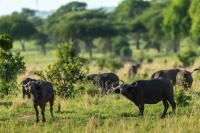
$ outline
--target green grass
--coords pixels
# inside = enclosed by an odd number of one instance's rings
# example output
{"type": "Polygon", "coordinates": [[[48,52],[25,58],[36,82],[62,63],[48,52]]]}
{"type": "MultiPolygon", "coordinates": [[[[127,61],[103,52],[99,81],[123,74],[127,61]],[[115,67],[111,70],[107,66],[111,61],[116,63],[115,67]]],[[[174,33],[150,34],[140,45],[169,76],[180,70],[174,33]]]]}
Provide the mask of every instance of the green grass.
{"type": "MultiPolygon", "coordinates": [[[[13,99],[14,105],[8,108],[0,106],[0,132],[55,132],[100,132],[98,133],[107,132],[153,132],[151,133],[158,132],[195,132],[199,132],[200,112],[200,105],[199,107],[200,100],[200,96],[196,95],[196,97],[190,105],[185,107],[177,107],[176,115],[171,113],[171,107],[168,111],[168,114],[165,119],[160,119],[160,116],[163,110],[163,107],[161,103],[154,105],[145,105],[145,112],[143,117],[138,115],[138,108],[129,101],[123,97],[118,95],[110,95],[102,97],[91,97],[87,95],[84,95],[80,97],[73,99],[69,99],[61,102],[62,112],[57,114],[54,110],[55,119],[52,119],[49,112],[49,106],[47,107],[46,112],[46,116],[47,122],[44,124],[40,123],[36,124],[35,121],[35,116],[31,101],[27,100],[22,100],[22,98],[18,96],[19,97],[13,99]]],[[[192,96],[196,94],[196,92],[191,92],[192,96]]],[[[56,104],[54,108],[56,111],[56,104]]],[[[41,114],[40,117],[41,120],[41,114]]]]}
{"type": "MultiPolygon", "coordinates": [[[[58,102],[56,97],[54,112],[55,119],[51,118],[49,111],[49,105],[47,105],[46,112],[45,111],[47,123],[43,124],[41,122],[37,124],[35,122],[35,113],[30,99],[22,99],[21,92],[19,92],[17,96],[10,96],[0,100],[0,102],[5,101],[12,101],[13,105],[10,107],[0,106],[0,133],[19,133],[23,132],[46,133],[57,133],[61,132],[68,133],[83,133],[81,132],[90,133],[147,133],[145,132],[152,133],[186,133],[190,132],[194,133],[198,133],[200,128],[200,94],[199,85],[200,76],[198,73],[194,73],[194,83],[192,87],[187,93],[192,96],[192,100],[188,106],[183,107],[177,106],[176,115],[172,114],[171,107],[169,109],[166,118],[160,120],[160,116],[163,110],[163,106],[161,102],[155,105],[145,105],[145,109],[144,116],[142,117],[138,115],[138,108],[128,100],[122,96],[118,95],[110,95],[102,97],[96,96],[92,97],[87,94],[84,94],[73,99],[61,100],[61,113],[56,113],[56,109],[58,102]]],[[[167,56],[155,54],[154,50],[152,55],[151,51],[145,52],[145,57],[157,56],[152,63],[145,62],[139,70],[138,75],[133,79],[127,79],[126,72],[127,74],[127,66],[117,71],[117,73],[122,80],[129,82],[142,78],[145,73],[147,73],[149,77],[155,70],[173,68],[178,66],[179,62],[175,54],[167,56]],[[164,60],[168,60],[166,64],[164,60]]],[[[55,50],[51,49],[48,51],[47,55],[43,55],[32,42],[28,42],[27,51],[20,53],[23,55],[27,65],[27,73],[21,76],[29,75],[32,71],[39,70],[44,70],[47,65],[53,63],[56,59],[55,54],[55,50]]],[[[22,51],[19,42],[14,45],[14,51],[17,52],[22,51]]],[[[90,72],[99,72],[98,67],[90,66],[90,72]]],[[[193,66],[187,69],[191,70],[199,65],[200,59],[198,59],[193,66]]],[[[136,51],[135,54],[138,59],[142,51],[136,51]]],[[[96,54],[96,58],[104,56],[101,54],[96,54]]],[[[82,53],[81,56],[89,56],[85,53],[82,53]]],[[[20,76],[18,81],[21,81],[20,76]]],[[[40,115],[40,121],[41,119],[41,113],[40,115]]]]}

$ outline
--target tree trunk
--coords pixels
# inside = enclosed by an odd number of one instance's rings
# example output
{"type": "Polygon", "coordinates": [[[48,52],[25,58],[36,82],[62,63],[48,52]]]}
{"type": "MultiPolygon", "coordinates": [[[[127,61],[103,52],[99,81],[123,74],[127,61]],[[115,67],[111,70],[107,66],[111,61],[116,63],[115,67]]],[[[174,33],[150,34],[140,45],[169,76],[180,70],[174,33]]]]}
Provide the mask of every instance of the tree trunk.
{"type": "Polygon", "coordinates": [[[156,43],[155,47],[158,53],[160,53],[161,49],[160,47],[160,43],[156,43]]]}
{"type": "Polygon", "coordinates": [[[42,51],[45,56],[46,54],[46,46],[45,45],[41,45],[42,51]]]}
{"type": "Polygon", "coordinates": [[[137,34],[136,35],[136,49],[140,49],[140,33],[139,33],[137,34]]]}
{"type": "Polygon", "coordinates": [[[77,53],[80,53],[81,51],[79,44],[79,41],[77,39],[73,39],[73,41],[72,42],[74,46],[77,53]]]}
{"type": "Polygon", "coordinates": [[[26,50],[25,45],[25,41],[23,40],[21,40],[21,44],[22,50],[24,53],[26,50]]]}
{"type": "Polygon", "coordinates": [[[86,43],[86,49],[89,53],[89,58],[92,59],[93,55],[93,54],[92,50],[93,46],[92,40],[87,40],[86,43]]]}
{"type": "Polygon", "coordinates": [[[173,50],[176,54],[177,53],[180,47],[180,41],[179,37],[176,37],[174,40],[174,45],[173,50]]]}
{"type": "Polygon", "coordinates": [[[9,83],[6,76],[5,75],[5,79],[3,85],[3,86],[5,90],[5,95],[8,95],[9,93],[9,88],[7,84],[9,84],[9,83]]]}
{"type": "Polygon", "coordinates": [[[108,38],[106,39],[107,41],[106,49],[107,53],[108,53],[112,51],[112,43],[111,38],[108,38]]]}

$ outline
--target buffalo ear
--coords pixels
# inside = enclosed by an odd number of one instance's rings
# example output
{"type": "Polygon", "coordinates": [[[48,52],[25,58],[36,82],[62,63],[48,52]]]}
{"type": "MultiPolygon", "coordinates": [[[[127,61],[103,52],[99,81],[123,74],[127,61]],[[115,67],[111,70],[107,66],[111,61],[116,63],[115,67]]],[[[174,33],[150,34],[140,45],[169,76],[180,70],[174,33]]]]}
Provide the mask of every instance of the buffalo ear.
{"type": "Polygon", "coordinates": [[[136,82],[134,82],[129,86],[135,87],[139,84],[135,81],[136,82]]]}
{"type": "Polygon", "coordinates": [[[132,83],[129,87],[130,92],[135,93],[136,91],[136,87],[137,89],[138,84],[139,83],[136,82],[132,83]]]}

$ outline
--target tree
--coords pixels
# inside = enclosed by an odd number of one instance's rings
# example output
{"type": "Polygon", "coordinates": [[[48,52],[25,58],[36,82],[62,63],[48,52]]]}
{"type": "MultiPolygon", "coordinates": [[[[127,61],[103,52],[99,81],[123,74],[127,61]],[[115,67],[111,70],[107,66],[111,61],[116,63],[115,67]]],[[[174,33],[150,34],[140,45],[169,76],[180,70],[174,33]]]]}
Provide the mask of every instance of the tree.
{"type": "MultiPolygon", "coordinates": [[[[74,1],[76,2],[71,2],[67,4],[62,6],[59,8],[51,15],[44,21],[44,28],[46,33],[54,34],[55,32],[53,31],[59,29],[59,26],[56,24],[60,23],[60,20],[61,22],[63,18],[66,18],[66,15],[70,14],[68,13],[78,12],[86,10],[87,4],[83,2],[78,2],[74,1]]],[[[52,36],[50,36],[51,39],[57,42],[59,42],[62,40],[55,38],[55,35],[52,36]]],[[[64,23],[65,25],[67,21],[65,21],[64,23]]],[[[62,24],[60,27],[62,28],[62,24]]]]}
{"type": "Polygon", "coordinates": [[[23,55],[22,57],[19,53],[15,54],[14,54],[11,52],[12,40],[10,37],[4,35],[0,35],[1,48],[0,49],[0,93],[4,95],[8,95],[11,92],[16,91],[17,85],[16,81],[17,75],[17,74],[21,73],[25,71],[25,64],[23,60],[23,55]],[[5,45],[8,46],[5,50],[5,45]],[[4,45],[1,44],[4,43],[6,44],[4,45]]]}
{"type": "Polygon", "coordinates": [[[163,29],[168,36],[173,40],[174,40],[174,52],[177,52],[179,49],[180,41],[181,37],[188,35],[190,27],[191,21],[191,19],[188,13],[189,5],[190,7],[191,0],[173,0],[164,11],[163,18],[163,29]]]}
{"type": "Polygon", "coordinates": [[[34,10],[27,8],[23,8],[21,12],[21,15],[28,19],[30,19],[35,16],[36,10],[34,10]]]}
{"type": "Polygon", "coordinates": [[[114,38],[112,47],[112,51],[115,56],[120,56],[121,52],[120,54],[121,49],[125,47],[129,47],[129,44],[126,38],[121,37],[118,37],[114,38]]]}
{"type": "Polygon", "coordinates": [[[48,41],[48,35],[44,33],[40,32],[38,32],[34,37],[36,45],[40,46],[44,54],[46,55],[46,45],[48,41]]]}
{"type": "Polygon", "coordinates": [[[140,15],[143,11],[149,7],[150,7],[150,5],[149,1],[139,0],[123,0],[118,6],[115,10],[115,13],[118,19],[121,20],[125,20],[136,17],[136,16],[140,15]]]}
{"type": "Polygon", "coordinates": [[[77,39],[81,40],[85,42],[85,47],[86,49],[89,53],[90,58],[92,58],[92,50],[94,46],[93,44],[93,40],[98,37],[102,37],[109,38],[109,37],[117,35],[119,27],[115,25],[115,23],[109,20],[105,20],[105,19],[107,16],[103,11],[99,10],[85,10],[87,11],[69,13],[64,16],[58,23],[53,25],[48,33],[50,32],[51,33],[52,31],[53,38],[56,38],[62,41],[77,40],[77,39]]]}
{"type": "Polygon", "coordinates": [[[190,15],[192,19],[192,25],[190,31],[191,34],[193,39],[199,43],[200,45],[200,14],[199,16],[200,12],[200,4],[198,0],[192,0],[192,1],[189,11],[190,15]]]}
{"type": "Polygon", "coordinates": [[[48,80],[52,82],[55,87],[57,94],[63,98],[73,97],[75,92],[74,88],[74,84],[79,80],[82,80],[84,76],[84,72],[83,74],[82,69],[84,63],[82,61],[77,55],[76,51],[73,46],[72,44],[63,44],[65,45],[60,45],[57,50],[57,61],[54,63],[48,66],[48,69],[44,71],[37,72],[37,75],[46,80],[48,80]]]}
{"type": "Polygon", "coordinates": [[[143,24],[148,32],[145,32],[144,40],[147,42],[145,46],[145,48],[154,48],[159,52],[160,52],[162,43],[163,43],[166,38],[165,39],[165,35],[162,29],[162,23],[161,23],[163,20],[163,11],[167,6],[169,4],[168,0],[164,2],[155,1],[151,1],[151,7],[144,11],[140,16],[136,17],[136,19],[139,19],[143,24]]]}
{"type": "Polygon", "coordinates": [[[139,49],[140,49],[140,41],[143,33],[147,32],[147,30],[145,26],[140,20],[136,19],[131,23],[131,32],[135,34],[136,36],[136,48],[139,49]]]}
{"type": "Polygon", "coordinates": [[[1,17],[0,20],[0,34],[7,34],[11,36],[16,40],[20,40],[21,42],[22,50],[25,51],[25,46],[24,41],[28,39],[30,39],[31,36],[37,32],[37,31],[33,24],[27,20],[27,19],[20,15],[16,14],[15,15],[5,16],[1,17]]]}

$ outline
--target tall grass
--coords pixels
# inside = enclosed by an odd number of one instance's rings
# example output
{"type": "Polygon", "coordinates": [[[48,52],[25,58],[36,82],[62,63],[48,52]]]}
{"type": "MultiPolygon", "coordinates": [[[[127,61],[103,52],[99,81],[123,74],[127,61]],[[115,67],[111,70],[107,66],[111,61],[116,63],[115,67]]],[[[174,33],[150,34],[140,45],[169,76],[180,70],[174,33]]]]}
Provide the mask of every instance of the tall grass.
{"type": "MultiPolygon", "coordinates": [[[[70,133],[75,132],[79,133],[83,132],[88,133],[95,133],[93,132],[102,133],[153,133],[186,133],[190,132],[194,133],[198,133],[200,128],[200,88],[199,90],[200,82],[200,76],[198,73],[194,73],[194,82],[192,88],[187,92],[192,98],[188,105],[183,107],[177,106],[176,115],[172,114],[171,108],[169,108],[166,118],[160,120],[160,116],[163,110],[163,104],[159,103],[155,105],[145,105],[144,117],[138,115],[139,112],[137,107],[131,102],[122,96],[112,94],[105,96],[92,95],[84,94],[78,97],[65,100],[56,99],[54,107],[54,111],[55,119],[51,118],[49,109],[48,105],[45,113],[47,121],[45,124],[40,123],[36,124],[35,121],[35,113],[30,99],[22,99],[21,91],[17,96],[8,97],[0,100],[0,102],[5,101],[12,101],[13,105],[9,107],[0,106],[0,133],[31,132],[37,133],[64,132],[70,133]],[[61,102],[61,113],[56,113],[58,102],[61,102]]],[[[143,78],[144,74],[148,74],[148,78],[155,71],[161,69],[168,69],[176,67],[179,63],[175,55],[165,57],[155,57],[153,63],[144,63],[138,72],[138,75],[132,79],[128,79],[127,74],[127,69],[130,64],[125,64],[125,67],[117,71],[117,75],[123,80],[130,83],[135,80],[143,78]]],[[[45,56],[36,50],[21,53],[25,56],[25,60],[27,63],[27,71],[25,75],[19,76],[18,80],[21,81],[22,77],[29,75],[31,75],[32,71],[44,69],[48,64],[52,63],[55,59],[54,51],[51,51],[45,56]]],[[[98,67],[94,64],[89,66],[90,68],[90,73],[97,72],[99,71],[98,67]]],[[[200,62],[200,57],[189,69],[187,70],[191,70],[196,67],[197,67],[200,62]]],[[[178,86],[174,89],[180,89],[178,86]]],[[[105,69],[104,71],[110,71],[105,69]]],[[[40,119],[41,121],[41,114],[40,119]]]]}

